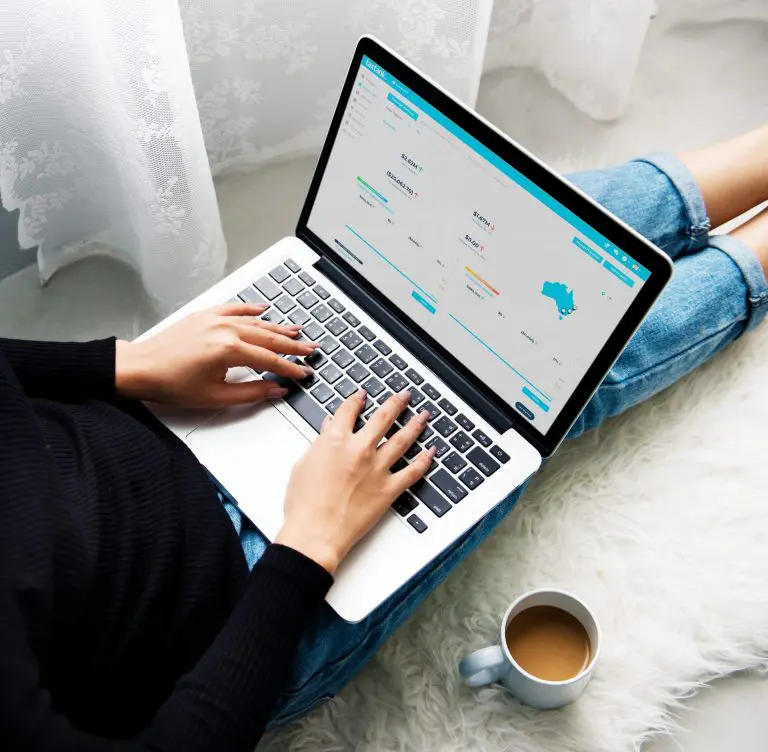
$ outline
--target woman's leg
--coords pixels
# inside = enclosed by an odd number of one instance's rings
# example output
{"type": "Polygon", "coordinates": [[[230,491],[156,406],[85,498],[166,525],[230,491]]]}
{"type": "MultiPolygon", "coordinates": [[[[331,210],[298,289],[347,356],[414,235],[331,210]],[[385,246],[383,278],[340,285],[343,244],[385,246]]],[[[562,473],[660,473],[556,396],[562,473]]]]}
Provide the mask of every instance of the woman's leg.
{"type": "MultiPolygon", "coordinates": [[[[674,280],[636,334],[604,384],[595,395],[571,434],[578,434],[670,385],[683,374],[699,365],[764,317],[768,295],[764,273],[754,254],[735,237],[716,238],[706,246],[707,219],[702,196],[691,173],[674,157],[659,155],[618,168],[575,176],[579,186],[675,256],[688,254],[677,260],[674,280]]],[[[514,492],[419,575],[358,624],[343,623],[327,605],[322,608],[314,626],[301,645],[291,685],[279,703],[272,725],[279,725],[305,713],[317,703],[339,691],[450,571],[486,538],[514,506],[523,488],[514,492]]]]}

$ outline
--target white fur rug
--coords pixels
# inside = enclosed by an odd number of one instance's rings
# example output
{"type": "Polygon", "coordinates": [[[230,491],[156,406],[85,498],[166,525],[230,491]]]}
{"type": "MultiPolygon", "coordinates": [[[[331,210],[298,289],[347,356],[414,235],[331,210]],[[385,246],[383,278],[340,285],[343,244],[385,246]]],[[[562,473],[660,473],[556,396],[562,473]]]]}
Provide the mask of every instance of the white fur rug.
{"type": "Polygon", "coordinates": [[[263,744],[266,750],[381,752],[385,750],[516,752],[618,752],[637,749],[649,735],[673,728],[675,703],[712,678],[743,668],[768,669],[768,481],[765,434],[768,418],[765,377],[768,326],[741,340],[711,363],[655,399],[564,448],[549,463],[496,534],[440,587],[407,625],[389,641],[372,662],[337,698],[294,726],[277,732],[263,744]],[[509,601],[523,591],[540,586],[559,586],[581,595],[594,609],[605,633],[601,663],[583,698],[564,710],[544,712],[523,707],[499,689],[470,690],[459,684],[455,664],[464,654],[496,639],[498,620],[509,601]]]}

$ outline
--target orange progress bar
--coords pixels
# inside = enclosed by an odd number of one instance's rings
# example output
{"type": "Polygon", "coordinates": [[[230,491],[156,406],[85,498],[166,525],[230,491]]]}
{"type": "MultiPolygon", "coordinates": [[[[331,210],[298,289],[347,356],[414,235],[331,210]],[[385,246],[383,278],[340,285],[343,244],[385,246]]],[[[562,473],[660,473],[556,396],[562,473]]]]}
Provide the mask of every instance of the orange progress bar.
{"type": "Polygon", "coordinates": [[[500,293],[484,279],[468,266],[465,266],[465,270],[478,280],[482,284],[486,287],[493,293],[498,296],[500,293]]]}

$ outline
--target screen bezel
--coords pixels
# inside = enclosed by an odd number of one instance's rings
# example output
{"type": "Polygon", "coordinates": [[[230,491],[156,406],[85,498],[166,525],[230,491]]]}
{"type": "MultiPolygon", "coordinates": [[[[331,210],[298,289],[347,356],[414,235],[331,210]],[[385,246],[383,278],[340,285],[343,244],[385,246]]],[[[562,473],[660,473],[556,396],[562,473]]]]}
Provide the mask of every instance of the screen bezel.
{"type": "Polygon", "coordinates": [[[329,259],[405,326],[416,334],[425,345],[493,403],[509,420],[515,430],[533,444],[543,457],[548,457],[561,442],[672,276],[674,266],[665,254],[493,127],[372,37],[362,37],[358,44],[338,101],[297,226],[296,235],[329,259]],[[308,223],[353,85],[364,56],[368,57],[567,208],[648,269],[651,274],[548,430],[542,433],[518,413],[516,409],[464,365],[353,267],[325,241],[309,228],[308,223]]]}

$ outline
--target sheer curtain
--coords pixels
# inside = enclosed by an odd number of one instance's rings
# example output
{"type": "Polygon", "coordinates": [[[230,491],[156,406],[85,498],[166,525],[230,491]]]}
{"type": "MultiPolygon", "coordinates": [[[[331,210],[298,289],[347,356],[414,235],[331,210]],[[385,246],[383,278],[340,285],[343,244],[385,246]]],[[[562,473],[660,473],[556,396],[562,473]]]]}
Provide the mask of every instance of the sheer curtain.
{"type": "Polygon", "coordinates": [[[121,0],[5,0],[0,18],[0,197],[7,210],[20,209],[19,238],[22,247],[36,247],[43,282],[64,265],[91,253],[112,254],[135,267],[155,305],[166,311],[191,298],[222,275],[227,257],[212,178],[223,170],[253,168],[275,158],[316,150],[321,143],[356,39],[364,32],[376,34],[465,101],[474,103],[484,63],[487,69],[508,65],[539,66],[553,85],[594,117],[609,118],[621,114],[651,12],[651,0],[495,0],[449,0],[121,0]]]}

